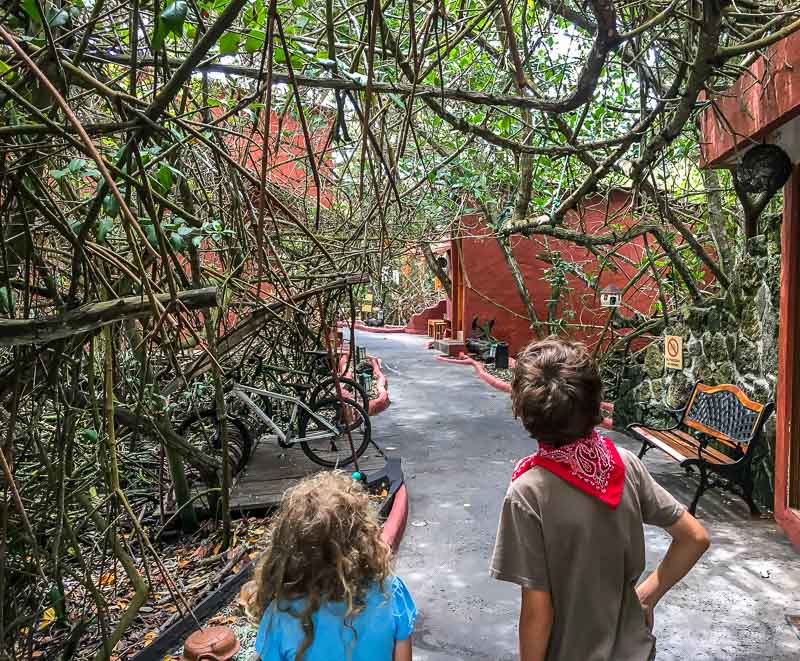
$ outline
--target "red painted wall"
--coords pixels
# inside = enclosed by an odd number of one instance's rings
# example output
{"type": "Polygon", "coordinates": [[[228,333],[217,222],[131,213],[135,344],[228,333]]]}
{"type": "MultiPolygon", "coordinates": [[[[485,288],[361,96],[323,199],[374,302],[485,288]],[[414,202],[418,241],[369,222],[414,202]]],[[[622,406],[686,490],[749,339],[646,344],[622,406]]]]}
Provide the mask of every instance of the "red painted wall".
{"type": "MultiPolygon", "coordinates": [[[[512,356],[534,338],[525,310],[506,262],[494,236],[476,214],[461,218],[460,235],[460,250],[464,280],[464,324],[465,337],[470,334],[472,320],[476,315],[481,323],[495,318],[494,336],[508,343],[512,356]]],[[[554,253],[560,253],[563,260],[578,263],[586,274],[596,275],[601,269],[595,256],[587,250],[568,242],[540,236],[529,238],[515,234],[511,239],[513,252],[525,280],[539,320],[544,322],[548,317],[548,300],[551,296],[551,286],[545,276],[554,253]]],[[[576,275],[568,275],[566,287],[570,290],[561,295],[556,316],[574,324],[561,334],[594,345],[599,341],[610,310],[600,307],[599,294],[576,275]]],[[[589,198],[579,210],[568,215],[563,226],[589,234],[606,233],[613,229],[613,225],[628,226],[633,222],[628,212],[630,197],[625,191],[616,191],[608,197],[589,198]]],[[[645,255],[642,239],[638,238],[618,248],[617,253],[609,257],[609,263],[600,274],[601,288],[613,283],[621,289],[639,269],[638,265],[645,255]]],[[[632,316],[631,307],[644,312],[649,310],[658,297],[657,287],[651,276],[644,276],[624,297],[621,313],[632,316]]],[[[620,336],[609,330],[602,341],[604,345],[620,336]]]]}
{"type": "MultiPolygon", "coordinates": [[[[269,129],[267,159],[267,182],[293,192],[305,205],[308,217],[313,217],[317,192],[312,172],[308,166],[308,152],[300,121],[287,113],[282,115],[272,111],[269,116],[269,129]]],[[[330,134],[332,130],[332,118],[328,109],[305,107],[305,116],[309,130],[311,147],[321,180],[320,203],[323,209],[332,205],[332,197],[326,186],[332,167],[330,134]]],[[[232,156],[256,177],[260,178],[264,153],[265,129],[264,112],[257,130],[252,132],[252,127],[242,131],[243,136],[225,132],[224,140],[232,156]]],[[[222,262],[223,256],[212,246],[202,244],[201,249],[201,259],[205,267],[223,273],[226,269],[222,262]]],[[[230,308],[223,320],[224,329],[229,330],[239,321],[239,315],[230,308]]],[[[260,294],[261,299],[271,299],[274,295],[274,288],[269,283],[261,281],[260,294]]],[[[246,262],[241,278],[255,280],[258,274],[257,268],[246,262]]],[[[222,108],[212,108],[212,115],[219,117],[226,111],[222,108]]],[[[186,258],[181,258],[188,275],[190,267],[186,258]]],[[[260,288],[251,283],[250,287],[254,295],[260,288]]],[[[258,209],[258,195],[254,195],[254,207],[258,209]]]]}
{"type": "Polygon", "coordinates": [[[713,104],[706,109],[700,117],[700,126],[703,137],[701,143],[701,160],[703,166],[716,167],[727,165],[735,157],[737,149],[748,146],[748,140],[757,140],[784,123],[800,114],[800,30],[781,40],[767,50],[766,57],[760,58],[728,89],[712,98],[713,104]]]}
{"type": "MultiPolygon", "coordinates": [[[[317,190],[308,156],[308,150],[299,118],[286,113],[279,114],[273,110],[269,116],[269,129],[267,159],[267,181],[290,190],[296,194],[308,198],[306,204],[315,204],[317,190]]],[[[323,207],[331,207],[332,197],[329,188],[329,178],[332,171],[331,136],[333,121],[330,110],[325,108],[304,107],[304,114],[309,133],[311,149],[321,181],[320,201],[323,207]]],[[[231,152],[244,167],[260,179],[266,133],[266,122],[262,111],[257,130],[253,131],[251,125],[242,131],[243,135],[226,134],[224,139],[231,152]]],[[[215,108],[212,114],[221,116],[224,110],[215,108]]]]}
{"type": "Polygon", "coordinates": [[[434,306],[427,308],[420,312],[415,314],[411,317],[406,325],[407,332],[418,334],[426,334],[428,329],[427,324],[429,319],[441,319],[448,318],[447,300],[442,300],[434,306]]]}

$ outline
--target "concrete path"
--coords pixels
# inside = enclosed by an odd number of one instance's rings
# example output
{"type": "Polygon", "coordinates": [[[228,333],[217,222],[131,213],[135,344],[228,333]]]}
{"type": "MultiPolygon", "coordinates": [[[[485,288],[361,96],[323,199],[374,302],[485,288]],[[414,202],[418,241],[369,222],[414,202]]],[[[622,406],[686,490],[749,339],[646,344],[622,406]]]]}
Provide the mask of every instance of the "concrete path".
{"type": "MultiPolygon", "coordinates": [[[[494,581],[487,574],[500,504],[515,461],[533,451],[532,443],[511,416],[508,396],[482,382],[471,367],[436,362],[423,337],[358,333],[358,343],[382,359],[392,402],[388,410],[372,420],[375,439],[402,456],[410,498],[409,525],[398,556],[397,571],[409,585],[420,611],[414,642],[416,661],[474,660],[501,661],[516,659],[516,623],[519,594],[515,586],[494,581]]],[[[772,521],[751,521],[743,504],[712,492],[702,499],[699,517],[712,533],[713,547],[692,574],[661,601],[656,613],[659,661],[799,661],[800,641],[785,620],[786,614],[800,614],[800,553],[788,543],[772,521]]],[[[652,452],[645,461],[657,479],[683,502],[691,500],[692,480],[680,474],[675,465],[652,452]]],[[[647,529],[648,569],[653,567],[665,550],[669,538],[660,529],[647,529]]],[[[614,435],[621,444],[636,449],[627,438],[614,435]]]]}

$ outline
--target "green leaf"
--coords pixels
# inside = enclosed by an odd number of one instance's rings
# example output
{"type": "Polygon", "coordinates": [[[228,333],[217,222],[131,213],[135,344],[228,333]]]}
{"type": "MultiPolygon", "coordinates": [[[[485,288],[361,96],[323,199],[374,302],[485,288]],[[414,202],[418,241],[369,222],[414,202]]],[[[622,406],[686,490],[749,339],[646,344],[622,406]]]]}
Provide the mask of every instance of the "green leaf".
{"type": "Polygon", "coordinates": [[[287,59],[285,50],[283,48],[279,48],[274,51],[274,56],[275,62],[280,63],[286,63],[287,59]]]}
{"type": "Polygon", "coordinates": [[[69,171],[65,169],[66,170],[52,170],[50,171],[50,175],[54,180],[58,180],[69,174],[69,171]]]}
{"type": "Polygon", "coordinates": [[[108,232],[112,229],[114,225],[113,221],[109,218],[105,218],[99,222],[96,231],[96,239],[98,243],[104,243],[106,240],[108,232]]]}
{"type": "Polygon", "coordinates": [[[182,225],[178,227],[177,231],[179,236],[184,237],[188,235],[193,233],[194,230],[195,229],[186,225],[182,225]]]}
{"type": "Polygon", "coordinates": [[[79,172],[86,164],[86,160],[77,158],[71,160],[67,168],[70,172],[74,174],[79,172]]]}
{"type": "Polygon", "coordinates": [[[220,54],[233,54],[238,53],[241,35],[234,32],[225,32],[219,40],[220,54]]]}
{"type": "Polygon", "coordinates": [[[192,239],[192,243],[195,248],[199,247],[202,241],[202,237],[198,235],[199,236],[194,236],[192,239]]]}
{"type": "Polygon", "coordinates": [[[37,4],[34,0],[23,0],[20,4],[20,6],[31,19],[37,22],[42,23],[42,17],[39,11],[37,4]]]}
{"type": "Polygon", "coordinates": [[[49,589],[50,602],[59,620],[66,619],[65,601],[63,593],[55,586],[54,586],[49,589]]]}
{"type": "Polygon", "coordinates": [[[175,250],[178,252],[182,252],[185,250],[186,246],[184,239],[177,233],[173,233],[170,237],[170,242],[175,250]]]}
{"type": "Polygon", "coordinates": [[[156,176],[158,182],[162,190],[161,193],[166,193],[171,190],[173,182],[173,174],[172,169],[166,164],[162,164],[157,171],[156,176]]]}
{"type": "Polygon", "coordinates": [[[148,241],[153,247],[158,248],[158,239],[155,228],[153,224],[145,225],[144,224],[143,229],[146,237],[148,241]]]}
{"type": "Polygon", "coordinates": [[[114,196],[109,194],[104,197],[103,202],[103,209],[107,215],[113,218],[118,215],[120,211],[120,207],[118,202],[114,196]]]}
{"type": "Polygon", "coordinates": [[[63,9],[59,10],[52,6],[48,11],[47,21],[50,27],[55,28],[62,27],[69,23],[71,17],[69,12],[63,9]]]}
{"type": "Polygon", "coordinates": [[[256,52],[263,48],[265,41],[265,31],[253,29],[249,34],[245,42],[245,51],[248,53],[256,52]]]}
{"type": "Polygon", "coordinates": [[[97,431],[93,428],[84,428],[80,433],[82,438],[87,441],[94,443],[98,441],[98,435],[97,431]]]}
{"type": "Polygon", "coordinates": [[[16,75],[14,71],[11,71],[11,67],[4,61],[0,59],[0,79],[3,78],[8,82],[13,81],[16,75]]]}
{"type": "Polygon", "coordinates": [[[15,304],[15,299],[14,292],[7,287],[2,287],[0,290],[0,311],[6,313],[11,313],[15,304]]]}
{"type": "Polygon", "coordinates": [[[159,50],[163,45],[165,39],[170,33],[169,28],[160,20],[157,22],[152,41],[152,47],[154,51],[159,50]]]}
{"type": "Polygon", "coordinates": [[[166,6],[160,15],[160,20],[175,33],[182,34],[183,26],[188,13],[188,4],[183,0],[176,0],[166,6]]]}
{"type": "Polygon", "coordinates": [[[167,36],[171,34],[178,36],[183,35],[183,28],[186,17],[188,13],[188,4],[183,0],[177,0],[167,5],[161,13],[158,19],[152,42],[153,49],[157,50],[161,48],[167,36]]]}
{"type": "Polygon", "coordinates": [[[299,8],[303,6],[305,4],[305,0],[292,0],[292,4],[295,8],[299,8]]]}

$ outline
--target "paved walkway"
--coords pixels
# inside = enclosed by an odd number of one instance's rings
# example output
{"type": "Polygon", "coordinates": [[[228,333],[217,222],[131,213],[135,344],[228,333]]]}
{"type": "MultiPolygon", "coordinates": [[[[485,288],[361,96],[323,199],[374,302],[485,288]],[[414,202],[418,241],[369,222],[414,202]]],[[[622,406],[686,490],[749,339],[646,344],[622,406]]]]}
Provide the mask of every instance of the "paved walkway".
{"type": "MultiPolygon", "coordinates": [[[[470,660],[501,661],[516,659],[516,628],[518,588],[489,579],[488,566],[500,503],[516,459],[532,452],[531,442],[511,415],[508,397],[479,380],[471,367],[436,362],[423,337],[358,333],[358,342],[383,361],[392,405],[372,422],[376,439],[402,456],[410,497],[410,522],[398,557],[398,572],[408,583],[421,611],[415,634],[415,660],[420,661],[470,660]]],[[[702,499],[699,517],[711,532],[713,545],[694,572],[663,600],[656,613],[656,632],[659,642],[658,661],[797,661],[800,657],[800,642],[784,619],[786,614],[800,614],[800,553],[792,548],[772,521],[751,521],[740,502],[710,493],[702,499]]],[[[659,481],[683,502],[689,502],[692,482],[653,451],[645,462],[659,481]]],[[[666,548],[668,536],[660,530],[647,528],[648,568],[652,568],[666,548]]],[[[629,440],[615,435],[616,440],[634,450],[629,440]]]]}

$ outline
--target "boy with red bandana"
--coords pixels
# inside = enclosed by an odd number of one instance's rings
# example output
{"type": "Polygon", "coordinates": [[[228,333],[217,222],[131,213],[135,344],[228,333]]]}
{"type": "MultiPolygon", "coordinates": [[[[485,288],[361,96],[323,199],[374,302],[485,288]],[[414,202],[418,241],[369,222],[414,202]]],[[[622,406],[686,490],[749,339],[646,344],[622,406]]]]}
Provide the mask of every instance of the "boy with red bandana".
{"type": "Polygon", "coordinates": [[[710,545],[706,530],[666,491],[655,482],[640,460],[593,429],[600,422],[601,380],[595,363],[583,345],[550,338],[530,344],[517,358],[511,394],[513,412],[538,444],[538,452],[518,462],[503,504],[491,568],[493,577],[521,585],[519,644],[521,661],[647,661],[655,658],[655,639],[652,634],[653,609],[664,594],[690,570],[710,545]],[[636,587],[645,566],[644,523],[664,528],[673,537],[669,550],[656,570],[636,587]]]}

